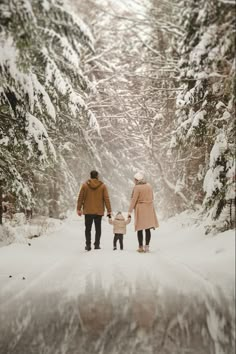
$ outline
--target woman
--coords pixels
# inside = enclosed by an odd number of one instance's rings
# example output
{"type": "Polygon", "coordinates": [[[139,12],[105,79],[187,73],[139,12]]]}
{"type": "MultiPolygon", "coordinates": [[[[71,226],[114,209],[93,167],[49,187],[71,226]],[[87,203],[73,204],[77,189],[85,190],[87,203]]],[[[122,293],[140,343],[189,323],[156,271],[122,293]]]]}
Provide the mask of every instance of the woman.
{"type": "Polygon", "coordinates": [[[145,181],[143,173],[139,172],[134,175],[135,186],[133,190],[129,209],[128,213],[129,217],[131,213],[135,209],[135,231],[137,231],[137,235],[139,244],[138,252],[149,252],[149,245],[151,237],[151,230],[149,229],[154,229],[159,226],[153,203],[153,191],[151,185],[145,181]],[[145,230],[145,248],[143,245],[143,230],[145,230]]]}

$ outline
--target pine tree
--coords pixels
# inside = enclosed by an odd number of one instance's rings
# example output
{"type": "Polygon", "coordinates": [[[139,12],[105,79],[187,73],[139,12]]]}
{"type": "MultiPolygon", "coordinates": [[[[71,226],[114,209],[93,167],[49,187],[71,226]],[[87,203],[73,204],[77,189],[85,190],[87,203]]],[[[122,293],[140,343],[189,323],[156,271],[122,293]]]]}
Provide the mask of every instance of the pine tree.
{"type": "Polygon", "coordinates": [[[87,151],[83,158],[90,156],[93,145],[86,135],[86,130],[91,129],[94,119],[85,102],[85,91],[89,90],[90,84],[87,78],[83,73],[83,64],[88,54],[93,53],[93,36],[87,27],[64,2],[53,0],[38,1],[34,0],[3,0],[0,5],[0,17],[1,21],[0,36],[0,104],[1,110],[0,117],[1,121],[0,132],[0,181],[4,190],[14,192],[20,205],[25,206],[33,206],[35,198],[44,198],[49,193],[46,186],[51,177],[47,173],[50,169],[53,177],[61,170],[61,178],[54,183],[61,185],[59,189],[65,195],[74,183],[74,179],[68,177],[77,173],[70,165],[70,161],[73,155],[81,161],[80,150],[87,151]],[[70,149],[64,148],[70,145],[70,149]],[[36,195],[38,190],[42,191],[36,195]]]}
{"type": "Polygon", "coordinates": [[[228,198],[228,186],[232,184],[232,174],[227,174],[232,170],[233,162],[233,145],[234,141],[233,130],[234,106],[233,89],[233,77],[235,72],[234,63],[234,33],[235,9],[233,4],[216,0],[202,1],[182,1],[180,5],[184,9],[180,15],[180,20],[185,32],[183,38],[178,45],[178,52],[180,57],[179,66],[180,73],[179,80],[181,87],[181,91],[177,98],[177,106],[175,124],[175,129],[172,133],[171,148],[177,162],[180,174],[186,174],[187,178],[185,187],[193,201],[203,202],[213,219],[219,218],[228,198]],[[223,144],[226,148],[213,160],[214,152],[223,144]],[[206,195],[204,200],[205,191],[206,195]]]}

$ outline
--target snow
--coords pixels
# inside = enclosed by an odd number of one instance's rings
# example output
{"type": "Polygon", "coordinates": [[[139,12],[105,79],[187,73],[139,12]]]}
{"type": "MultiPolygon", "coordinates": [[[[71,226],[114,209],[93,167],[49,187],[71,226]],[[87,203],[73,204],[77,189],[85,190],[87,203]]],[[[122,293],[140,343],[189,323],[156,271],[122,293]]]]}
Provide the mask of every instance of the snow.
{"type": "MultiPolygon", "coordinates": [[[[91,48],[94,50],[93,46],[94,42],[94,38],[90,29],[85,23],[82,19],[81,19],[74,13],[74,9],[69,2],[64,2],[63,7],[63,8],[67,10],[71,17],[75,25],[78,26],[83,35],[87,37],[87,42],[90,41],[91,48]]],[[[57,6],[58,5],[54,6],[57,7],[57,6]]]]}
{"type": "Polygon", "coordinates": [[[191,90],[187,92],[184,97],[185,105],[187,103],[191,103],[193,100],[193,92],[194,94],[193,90],[191,90]]]}
{"type": "Polygon", "coordinates": [[[235,0],[218,0],[221,2],[225,4],[227,4],[235,6],[235,0]]]}
{"type": "Polygon", "coordinates": [[[20,71],[18,67],[17,62],[19,54],[18,50],[14,46],[13,39],[9,37],[5,42],[1,43],[1,48],[0,65],[4,74],[4,75],[8,76],[8,72],[11,77],[15,82],[15,84],[18,89],[17,96],[22,99],[21,95],[23,94],[28,97],[30,109],[33,114],[34,110],[34,105],[37,104],[40,108],[40,102],[41,98],[45,105],[48,114],[55,120],[56,113],[53,105],[48,94],[43,86],[39,81],[36,75],[29,71],[30,72],[26,74],[20,71]]]}
{"type": "MultiPolygon", "coordinates": [[[[31,240],[32,245],[29,249],[27,242],[28,233],[40,233],[28,225],[18,227],[17,234],[22,233],[26,239],[25,243],[15,243],[9,246],[0,248],[0,286],[3,290],[9,283],[8,275],[15,277],[12,287],[19,286],[17,279],[23,275],[28,279],[29,285],[33,282],[37,284],[37,278],[43,274],[50,280],[45,291],[66,289],[71,296],[77,296],[78,292],[83,292],[86,282],[86,277],[93,271],[100,274],[104,287],[108,292],[114,280],[114,274],[118,269],[124,279],[134,286],[140,271],[150,275],[153,281],[159,282],[161,286],[175,288],[182,292],[198,291],[198,287],[208,283],[220,286],[224,292],[230,295],[233,287],[235,276],[234,262],[235,258],[235,239],[233,230],[213,236],[204,234],[204,226],[195,226],[197,215],[186,212],[161,223],[161,228],[152,232],[151,253],[141,255],[136,252],[137,244],[136,235],[132,224],[127,226],[127,234],[124,238],[124,251],[113,252],[112,247],[113,236],[111,227],[104,216],[102,226],[101,250],[97,251],[93,250],[88,253],[84,251],[84,219],[73,215],[65,222],[53,222],[50,232],[31,240]],[[61,276],[58,272],[51,274],[51,268],[56,270],[57,266],[61,271],[65,265],[64,276],[69,267],[71,268],[64,281],[58,286],[58,281],[61,276]],[[79,279],[74,282],[75,278],[79,279]]],[[[47,224],[51,219],[45,219],[40,225],[47,224]]],[[[39,278],[36,288],[40,287],[41,283],[39,278]]]]}
{"type": "Polygon", "coordinates": [[[225,104],[221,101],[219,101],[216,105],[216,109],[218,110],[223,107],[225,107],[225,104]]]}
{"type": "Polygon", "coordinates": [[[206,72],[203,71],[203,72],[196,73],[195,77],[197,81],[198,80],[204,80],[208,79],[208,75],[209,76],[206,72]]]}
{"type": "Polygon", "coordinates": [[[0,145],[4,145],[7,146],[9,142],[10,138],[9,140],[9,137],[5,137],[1,139],[0,140],[0,145]]]}
{"type": "Polygon", "coordinates": [[[0,247],[2,247],[13,243],[20,244],[28,244],[32,238],[39,237],[43,235],[47,235],[58,230],[62,226],[62,221],[57,219],[49,218],[43,216],[39,217],[35,217],[27,221],[24,213],[16,213],[11,221],[5,220],[4,218],[4,224],[0,226],[0,247]]]}
{"type": "Polygon", "coordinates": [[[214,167],[216,162],[221,155],[226,151],[228,145],[227,143],[227,139],[224,132],[222,131],[216,138],[215,144],[214,145],[211,151],[210,156],[210,167],[214,167]]]}
{"type": "Polygon", "coordinates": [[[204,110],[202,111],[200,111],[195,114],[192,122],[192,126],[194,127],[198,127],[200,122],[200,121],[204,121],[204,116],[206,115],[206,111],[204,110]]]}
{"type": "Polygon", "coordinates": [[[173,135],[172,135],[170,143],[170,149],[172,149],[176,147],[177,145],[177,141],[175,136],[173,135]]]}
{"type": "Polygon", "coordinates": [[[73,48],[70,44],[66,37],[61,37],[60,39],[61,45],[63,49],[63,50],[62,54],[64,58],[65,58],[77,69],[79,69],[79,63],[80,63],[78,54],[75,52],[73,48]]]}
{"type": "MultiPolygon", "coordinates": [[[[205,33],[202,36],[199,42],[192,51],[190,55],[190,60],[191,62],[195,62],[198,66],[201,62],[202,58],[208,51],[208,47],[213,43],[215,36],[216,30],[217,32],[217,27],[214,25],[210,25],[212,26],[209,26],[205,33]]],[[[211,50],[211,54],[213,60],[215,55],[216,54],[213,50],[211,50]]]]}
{"type": "Polygon", "coordinates": [[[228,181],[227,184],[227,188],[228,186],[226,193],[226,200],[234,200],[235,198],[235,191],[236,193],[235,186],[236,167],[236,163],[235,159],[232,158],[227,161],[227,168],[228,170],[226,174],[226,177],[228,181]]]}
{"type": "Polygon", "coordinates": [[[42,95],[42,98],[44,103],[46,107],[47,112],[54,121],[56,120],[56,114],[55,109],[53,105],[49,96],[44,87],[38,80],[37,76],[34,74],[31,75],[32,79],[34,88],[39,96],[42,95]]]}
{"type": "MultiPolygon", "coordinates": [[[[112,251],[112,227],[104,216],[102,224],[101,250],[93,250],[87,253],[84,249],[84,219],[73,214],[54,232],[50,232],[38,238],[32,238],[29,243],[17,243],[0,248],[0,274],[1,302],[0,319],[4,319],[4,329],[3,348],[13,344],[6,339],[13,335],[19,349],[31,347],[32,336],[37,341],[36,331],[39,337],[40,352],[44,352],[46,346],[49,352],[63,352],[78,353],[73,349],[60,351],[60,344],[64,348],[74,343],[74,339],[64,337],[65,331],[76,332],[80,339],[80,349],[86,337],[89,342],[81,352],[90,354],[96,352],[92,344],[102,346],[109,342],[111,325],[122,340],[115,344],[116,336],[112,339],[112,350],[97,352],[118,354],[122,353],[119,343],[124,343],[128,353],[134,353],[126,347],[130,345],[130,329],[135,342],[143,349],[137,353],[153,353],[154,343],[160,336],[159,332],[155,335],[156,323],[163,323],[163,331],[166,325],[170,334],[173,327],[172,338],[175,345],[181,346],[174,327],[179,324],[181,332],[188,331],[188,338],[194,337],[199,330],[201,337],[200,341],[208,339],[216,349],[215,353],[226,352],[230,336],[225,330],[225,322],[233,332],[235,261],[235,243],[233,230],[213,236],[204,236],[204,226],[196,226],[197,214],[184,213],[161,223],[161,228],[152,232],[151,253],[142,254],[136,253],[137,243],[136,235],[132,224],[127,226],[127,234],[124,238],[124,250],[112,251]],[[48,348],[49,338],[58,347],[48,348]],[[20,341],[24,332],[28,334],[24,341],[20,341]],[[57,343],[57,334],[62,338],[57,343]],[[196,323],[196,327],[192,327],[191,322],[196,323]],[[83,331],[78,333],[78,325],[83,331]],[[44,326],[47,333],[44,338],[44,326]],[[208,331],[211,339],[205,335],[208,331]],[[224,344],[226,351],[221,351],[224,344]],[[20,325],[16,328],[16,321],[20,325]],[[56,322],[56,331],[53,329],[56,322]]],[[[193,350],[195,344],[189,338],[182,347],[190,346],[193,350]]],[[[165,353],[175,353],[174,349],[165,353]]]]}
{"type": "Polygon", "coordinates": [[[69,85],[68,80],[64,79],[62,74],[55,62],[56,61],[52,60],[48,54],[48,50],[44,47],[42,50],[43,55],[46,57],[47,61],[46,67],[45,69],[46,85],[53,83],[55,87],[62,95],[66,95],[68,88],[69,90],[69,85]]]}
{"type": "Polygon", "coordinates": [[[204,234],[204,224],[200,225],[193,225],[193,220],[198,218],[197,214],[192,214],[187,212],[175,217],[163,225],[162,236],[158,243],[162,253],[166,252],[169,257],[173,257],[177,261],[183,264],[204,278],[216,283],[221,287],[224,282],[225,290],[233,289],[235,278],[235,270],[234,266],[235,258],[235,234],[233,229],[213,236],[204,234]],[[173,228],[173,233],[170,233],[170,228],[173,228]]]}
{"type": "Polygon", "coordinates": [[[222,186],[222,184],[219,179],[220,172],[224,170],[224,167],[222,166],[217,166],[213,169],[209,169],[206,174],[205,179],[204,177],[203,189],[206,193],[205,201],[212,197],[213,192],[217,190],[217,189],[220,190],[222,186]]]}
{"type": "Polygon", "coordinates": [[[89,114],[89,125],[91,128],[96,130],[99,135],[101,135],[100,132],[100,128],[97,120],[94,114],[90,111],[89,114]]]}
{"type": "MultiPolygon", "coordinates": [[[[28,123],[27,128],[28,134],[28,138],[33,138],[38,147],[38,149],[41,153],[42,154],[40,158],[45,159],[47,158],[47,153],[46,153],[44,144],[46,139],[51,151],[54,156],[55,159],[56,157],[56,153],[52,143],[51,142],[48,136],[46,129],[42,123],[35,117],[29,113],[26,113],[26,118],[28,123]]],[[[26,141],[25,143],[30,149],[30,144],[26,141]]]]}
{"type": "Polygon", "coordinates": [[[35,21],[35,17],[34,14],[30,1],[26,1],[24,0],[22,3],[21,11],[23,11],[27,17],[30,17],[28,18],[32,21],[35,21]]]}
{"type": "Polygon", "coordinates": [[[225,120],[227,120],[231,118],[231,114],[227,111],[226,110],[223,114],[222,118],[225,120]]]}
{"type": "Polygon", "coordinates": [[[45,11],[49,11],[50,9],[50,2],[49,4],[48,0],[43,0],[42,3],[42,5],[45,11]]]}

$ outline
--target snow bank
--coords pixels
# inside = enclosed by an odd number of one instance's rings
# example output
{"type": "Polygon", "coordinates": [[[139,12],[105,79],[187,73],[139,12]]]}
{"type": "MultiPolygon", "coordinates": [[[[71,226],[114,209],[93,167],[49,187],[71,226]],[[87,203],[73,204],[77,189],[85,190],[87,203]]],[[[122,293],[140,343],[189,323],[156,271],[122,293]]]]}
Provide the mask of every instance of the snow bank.
{"type": "Polygon", "coordinates": [[[204,222],[199,223],[201,219],[198,213],[184,212],[164,222],[159,231],[160,235],[158,237],[158,246],[161,251],[161,253],[176,262],[180,263],[191,271],[202,277],[208,281],[210,279],[216,283],[223,284],[230,289],[234,288],[235,278],[235,230],[230,230],[216,234],[211,234],[205,235],[205,226],[204,222]]]}
{"type": "Polygon", "coordinates": [[[0,247],[8,245],[12,243],[27,243],[30,239],[39,237],[43,235],[48,235],[60,229],[63,224],[61,220],[40,216],[35,217],[27,221],[23,213],[16,213],[12,221],[7,221],[2,225],[0,227],[0,247]]]}

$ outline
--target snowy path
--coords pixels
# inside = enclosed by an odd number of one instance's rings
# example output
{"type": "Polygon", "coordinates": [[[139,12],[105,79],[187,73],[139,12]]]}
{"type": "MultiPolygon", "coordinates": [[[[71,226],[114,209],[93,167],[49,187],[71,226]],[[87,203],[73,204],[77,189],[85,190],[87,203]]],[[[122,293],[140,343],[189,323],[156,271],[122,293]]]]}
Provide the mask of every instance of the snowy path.
{"type": "Polygon", "coordinates": [[[234,239],[232,231],[222,236],[208,237],[201,234],[202,230],[191,227],[180,228],[180,220],[174,220],[153,233],[150,254],[140,254],[136,253],[137,243],[132,224],[128,229],[128,233],[124,241],[125,251],[112,251],[112,228],[104,218],[101,250],[84,251],[84,219],[74,216],[64,224],[60,231],[31,241],[31,246],[24,244],[16,244],[0,249],[0,298],[1,302],[0,317],[0,330],[5,335],[0,338],[0,353],[77,353],[81,354],[94,353],[207,353],[233,353],[234,291],[234,239]]]}

